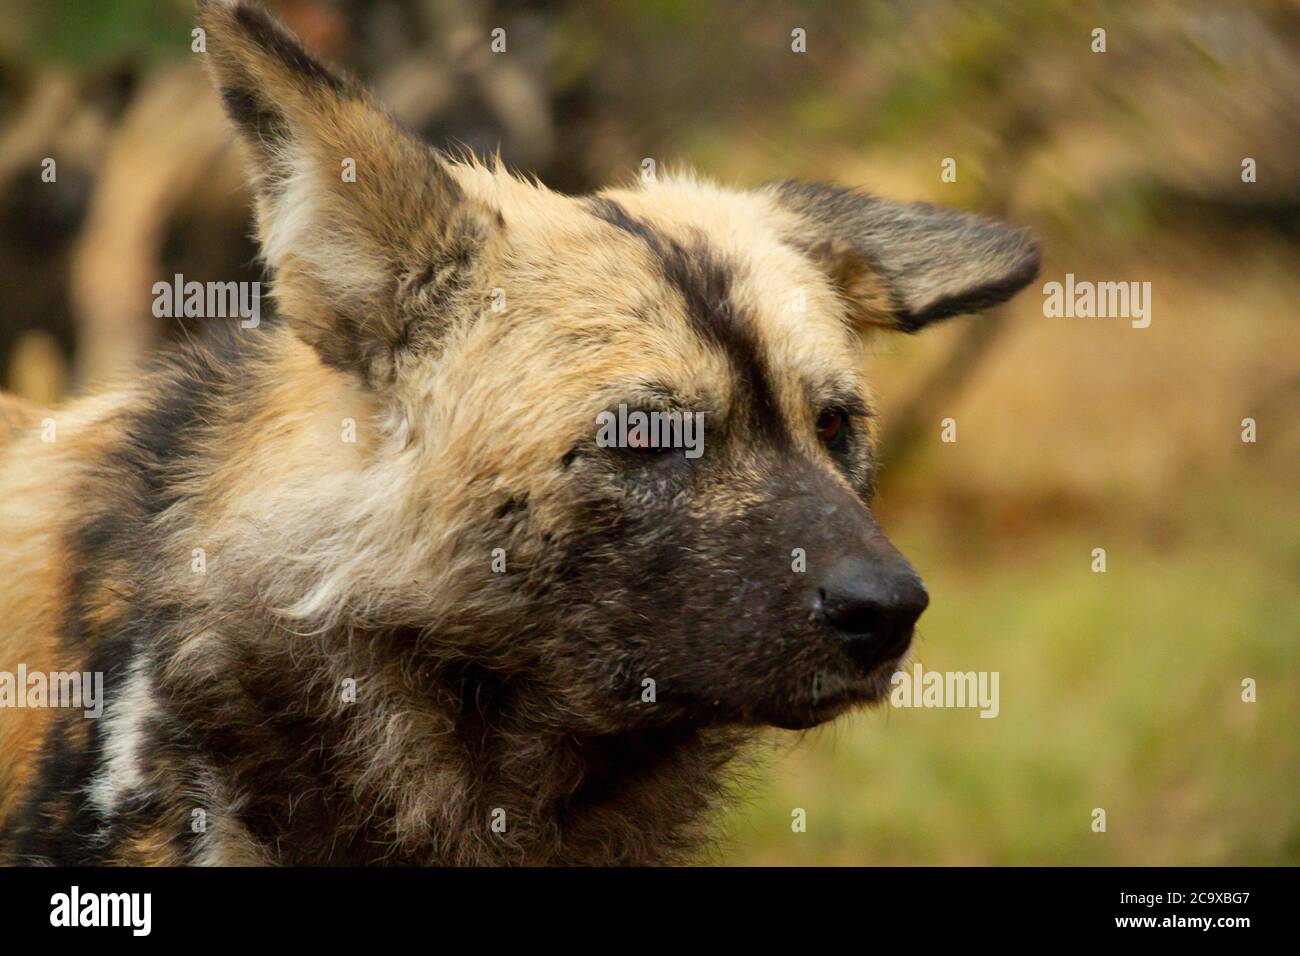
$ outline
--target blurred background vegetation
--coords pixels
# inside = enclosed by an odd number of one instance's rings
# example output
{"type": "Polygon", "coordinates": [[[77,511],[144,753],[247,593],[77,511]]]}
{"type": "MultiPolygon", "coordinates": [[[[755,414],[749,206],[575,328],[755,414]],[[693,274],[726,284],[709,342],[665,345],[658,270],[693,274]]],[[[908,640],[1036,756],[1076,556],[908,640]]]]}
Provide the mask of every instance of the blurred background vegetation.
{"type": "MultiPolygon", "coordinates": [[[[971,710],[876,710],[796,738],[781,733],[750,773],[739,808],[726,814],[720,860],[731,863],[1294,864],[1300,861],[1300,510],[1296,466],[1299,441],[1300,12],[1294,3],[855,2],[709,3],[686,1],[285,0],[270,4],[315,51],[362,74],[402,121],[434,142],[493,152],[558,189],[577,192],[633,177],[645,156],[743,186],[792,177],[834,180],[900,199],[925,199],[1006,216],[1036,227],[1045,239],[1044,277],[1152,282],[1152,323],[1043,317],[1041,282],[998,314],[953,322],[924,336],[875,341],[868,360],[879,395],[884,462],[880,509],[891,534],[927,578],[933,597],[916,653],[927,669],[1000,672],[1001,715],[989,721],[971,710]],[[506,29],[507,53],[489,53],[489,32],[506,29]],[[940,442],[940,419],[956,419],[958,442],[940,442]],[[1245,677],[1258,681],[1258,703],[1240,700],[1245,677]],[[1090,831],[1094,807],[1107,810],[1107,833],[1090,831]],[[1258,421],[1258,442],[1240,440],[1245,417],[1258,421]],[[792,29],[806,30],[807,53],[791,52],[792,29]],[[1096,547],[1107,549],[1107,573],[1090,571],[1096,547]],[[957,160],[956,182],[940,180],[943,159],[957,160]],[[807,811],[807,832],[791,831],[793,809],[807,811]],[[1257,181],[1242,182],[1244,159],[1255,160],[1257,181]],[[1106,30],[1106,52],[1092,51],[1095,28],[1106,30]]],[[[192,46],[185,0],[0,0],[0,370],[8,388],[49,403],[182,334],[150,316],[151,283],[177,272],[196,279],[258,279],[238,158],[192,46]],[[57,161],[57,184],[41,182],[43,159],[57,161]]]]}

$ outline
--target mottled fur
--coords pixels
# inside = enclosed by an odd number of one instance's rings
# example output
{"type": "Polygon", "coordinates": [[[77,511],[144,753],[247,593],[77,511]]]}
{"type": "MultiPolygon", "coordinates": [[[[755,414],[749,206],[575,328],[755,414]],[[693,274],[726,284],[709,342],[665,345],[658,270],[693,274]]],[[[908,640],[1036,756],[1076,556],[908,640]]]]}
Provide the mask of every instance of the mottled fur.
{"type": "Polygon", "coordinates": [[[258,229],[280,315],[256,329],[219,328],[201,345],[162,358],[134,381],[52,412],[57,439],[44,441],[35,411],[0,408],[0,669],[103,671],[107,710],[97,722],[71,710],[0,710],[0,856],[11,861],[67,863],[636,863],[686,860],[701,844],[729,762],[754,726],[810,726],[880,694],[893,660],[856,670],[807,603],[808,577],[792,571],[792,548],[805,549],[810,569],[854,550],[893,553],[868,512],[873,471],[858,336],[870,324],[907,328],[1004,299],[1031,278],[1038,259],[1025,233],[971,217],[806,185],[739,193],[685,176],[575,200],[474,162],[453,162],[404,134],[355,84],[318,63],[252,5],[200,2],[214,78],[246,142],[258,192],[258,229]],[[705,412],[704,458],[595,447],[595,414],[619,404],[705,412]],[[818,440],[818,413],[842,411],[846,430],[833,444],[818,440]],[[356,183],[339,176],[344,159],[356,161],[356,183]]]}

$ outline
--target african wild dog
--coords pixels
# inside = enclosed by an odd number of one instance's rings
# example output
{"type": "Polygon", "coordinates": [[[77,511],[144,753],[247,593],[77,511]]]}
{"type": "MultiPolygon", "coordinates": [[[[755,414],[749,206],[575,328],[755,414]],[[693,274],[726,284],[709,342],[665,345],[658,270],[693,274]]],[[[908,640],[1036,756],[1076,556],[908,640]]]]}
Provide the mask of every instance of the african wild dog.
{"type": "Polygon", "coordinates": [[[200,2],[211,69],[255,171],[258,230],[281,318],[227,328],[115,390],[48,412],[6,406],[0,436],[0,671],[103,671],[107,702],[102,720],[52,708],[0,710],[0,852],[7,860],[64,863],[612,863],[686,860],[705,838],[705,822],[735,750],[760,725],[805,729],[880,696],[928,598],[917,576],[881,533],[869,509],[874,474],[858,337],[873,326],[908,330],[1005,300],[1035,276],[1038,253],[1026,232],[927,205],[899,205],[823,185],[789,184],[740,193],[684,176],[573,199],[472,161],[453,161],[405,135],[355,84],[317,62],[253,5],[200,2]],[[704,412],[704,455],[694,459],[671,447],[598,447],[596,417],[616,407],[704,412]],[[355,160],[355,182],[339,175],[344,159],[355,160]]]}

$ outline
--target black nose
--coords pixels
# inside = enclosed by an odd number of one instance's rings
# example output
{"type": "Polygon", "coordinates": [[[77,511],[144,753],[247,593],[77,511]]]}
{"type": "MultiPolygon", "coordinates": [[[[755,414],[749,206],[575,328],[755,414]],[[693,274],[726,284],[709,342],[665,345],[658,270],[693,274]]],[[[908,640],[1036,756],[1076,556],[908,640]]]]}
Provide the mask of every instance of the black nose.
{"type": "Polygon", "coordinates": [[[915,623],[928,604],[928,593],[914,570],[900,556],[882,560],[847,558],[837,561],[824,576],[817,592],[816,609],[820,618],[842,636],[850,653],[862,667],[867,668],[902,654],[910,642],[915,623]]]}

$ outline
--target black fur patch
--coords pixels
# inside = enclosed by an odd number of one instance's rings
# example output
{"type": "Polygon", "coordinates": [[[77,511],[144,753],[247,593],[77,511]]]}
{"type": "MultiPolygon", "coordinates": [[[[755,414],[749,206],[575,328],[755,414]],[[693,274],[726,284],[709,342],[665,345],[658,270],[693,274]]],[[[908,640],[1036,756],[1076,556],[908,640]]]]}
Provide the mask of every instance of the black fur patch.
{"type": "Polygon", "coordinates": [[[676,241],[629,214],[619,203],[604,197],[590,199],[589,207],[598,218],[642,241],[654,255],[664,278],[683,298],[692,327],[701,338],[720,349],[729,359],[746,390],[751,422],[761,434],[784,444],[787,437],[771,383],[770,371],[755,334],[752,322],[737,314],[731,295],[732,277],[730,267],[702,242],[689,250],[676,241]]]}
{"type": "MultiPolygon", "coordinates": [[[[238,333],[214,328],[207,347],[195,348],[181,361],[164,361],[152,373],[155,383],[148,402],[125,413],[121,439],[87,474],[87,493],[98,505],[68,528],[68,549],[73,570],[60,636],[73,658],[83,660],[85,670],[104,674],[104,705],[110,708],[125,690],[133,662],[150,654],[152,638],[176,624],[183,612],[165,597],[149,593],[159,537],[152,522],[182,499],[176,485],[178,464],[190,457],[195,435],[223,401],[232,370],[238,368],[238,333]],[[108,622],[92,612],[108,593],[121,600],[122,612],[108,622]]],[[[70,722],[85,719],[77,712],[60,716],[47,739],[28,796],[5,843],[5,852],[16,859],[41,859],[59,865],[113,862],[113,853],[132,835],[157,824],[163,812],[156,800],[129,794],[109,819],[91,802],[85,785],[105,763],[104,719],[89,721],[84,738],[70,722]]],[[[175,836],[182,844],[193,835],[181,830],[175,836]]],[[[165,748],[148,746],[148,760],[165,748]]]]}
{"type": "Polygon", "coordinates": [[[296,74],[312,82],[326,87],[340,95],[351,91],[351,85],[310,56],[295,39],[286,33],[267,13],[258,7],[240,4],[233,12],[236,21],[252,40],[296,74]]]}
{"type": "Polygon", "coordinates": [[[900,314],[898,327],[911,335],[930,323],[946,318],[977,312],[1007,301],[1037,276],[1040,266],[1038,257],[1026,260],[1017,270],[1003,277],[991,280],[957,294],[942,298],[931,304],[920,314],[900,314]]]}
{"type": "Polygon", "coordinates": [[[258,145],[280,143],[288,139],[289,131],[283,115],[267,106],[254,94],[242,89],[225,88],[220,92],[229,117],[258,145]]]}
{"type": "MultiPolygon", "coordinates": [[[[264,11],[255,5],[239,5],[232,10],[233,19],[248,39],[306,85],[316,86],[337,96],[359,96],[360,92],[353,82],[337,74],[314,58],[264,11]]],[[[268,100],[250,75],[245,76],[220,90],[228,115],[257,145],[280,143],[289,137],[287,122],[273,100],[268,100]]]]}

